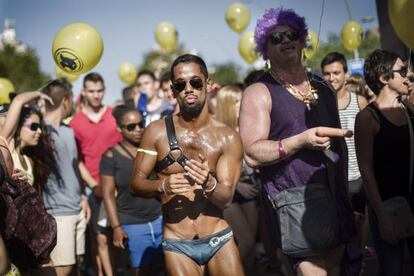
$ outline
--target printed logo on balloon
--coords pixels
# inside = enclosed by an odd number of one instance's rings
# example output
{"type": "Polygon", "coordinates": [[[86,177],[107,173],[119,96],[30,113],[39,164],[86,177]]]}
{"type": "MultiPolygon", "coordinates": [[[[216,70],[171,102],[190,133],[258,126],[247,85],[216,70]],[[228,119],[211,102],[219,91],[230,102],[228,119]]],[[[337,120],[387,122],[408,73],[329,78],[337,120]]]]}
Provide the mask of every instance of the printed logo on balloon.
{"type": "Polygon", "coordinates": [[[101,35],[96,30],[96,29],[89,25],[84,23],[73,23],[62,28],[56,35],[52,44],[52,54],[56,64],[60,69],[67,73],[78,75],[89,71],[96,66],[103,54],[103,41],[101,35]]]}

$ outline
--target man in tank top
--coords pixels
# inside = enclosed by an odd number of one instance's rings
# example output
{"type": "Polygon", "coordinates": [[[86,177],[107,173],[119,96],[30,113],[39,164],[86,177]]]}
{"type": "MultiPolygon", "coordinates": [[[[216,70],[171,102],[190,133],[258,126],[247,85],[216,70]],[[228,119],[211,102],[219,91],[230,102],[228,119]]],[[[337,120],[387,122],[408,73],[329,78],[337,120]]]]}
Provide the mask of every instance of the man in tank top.
{"type": "MultiPolygon", "coordinates": [[[[305,19],[292,10],[279,9],[269,9],[262,18],[257,21],[255,36],[258,51],[265,59],[270,61],[271,69],[258,82],[247,87],[243,94],[240,116],[240,131],[245,151],[245,159],[250,166],[260,168],[262,183],[269,198],[274,199],[279,194],[287,189],[303,187],[316,182],[328,185],[326,159],[325,153],[328,148],[335,158],[335,188],[336,202],[334,208],[338,210],[340,225],[340,233],[339,244],[325,253],[314,256],[307,255],[300,258],[290,257],[293,267],[299,275],[340,275],[341,261],[344,254],[344,244],[353,239],[355,232],[352,212],[347,199],[345,183],[344,166],[345,143],[342,137],[349,137],[351,133],[340,128],[335,95],[328,85],[321,79],[311,74],[307,74],[301,62],[302,52],[307,34],[305,19]],[[327,116],[320,116],[321,103],[327,116]]],[[[267,213],[267,222],[271,227],[276,244],[282,240],[280,231],[289,231],[279,226],[277,217],[270,204],[265,205],[267,213]]],[[[308,234],[303,226],[302,230],[308,234]]]]}
{"type": "MultiPolygon", "coordinates": [[[[348,77],[348,71],[347,62],[343,54],[336,52],[331,52],[325,56],[321,63],[321,69],[323,74],[323,78],[332,85],[336,93],[338,104],[339,115],[342,128],[348,129],[354,131],[355,118],[359,111],[363,109],[367,104],[367,100],[362,96],[358,95],[348,90],[346,84],[348,77]]],[[[361,176],[359,170],[357,162],[355,150],[354,137],[345,138],[348,150],[348,193],[355,216],[356,221],[361,231],[364,224],[364,219],[366,200],[365,193],[362,186],[361,176]]],[[[357,242],[359,246],[361,244],[360,237],[357,242]]]]}

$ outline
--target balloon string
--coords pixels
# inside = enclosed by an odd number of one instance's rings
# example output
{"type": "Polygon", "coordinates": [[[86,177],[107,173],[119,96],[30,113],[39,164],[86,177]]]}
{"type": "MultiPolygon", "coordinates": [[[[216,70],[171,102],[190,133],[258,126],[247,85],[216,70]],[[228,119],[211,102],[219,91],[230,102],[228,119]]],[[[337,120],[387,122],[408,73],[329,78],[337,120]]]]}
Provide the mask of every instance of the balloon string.
{"type": "Polygon", "coordinates": [[[326,0],[322,0],[321,14],[320,17],[318,31],[318,36],[316,49],[318,49],[320,42],[320,36],[322,21],[324,13],[325,1],[326,0]]]}

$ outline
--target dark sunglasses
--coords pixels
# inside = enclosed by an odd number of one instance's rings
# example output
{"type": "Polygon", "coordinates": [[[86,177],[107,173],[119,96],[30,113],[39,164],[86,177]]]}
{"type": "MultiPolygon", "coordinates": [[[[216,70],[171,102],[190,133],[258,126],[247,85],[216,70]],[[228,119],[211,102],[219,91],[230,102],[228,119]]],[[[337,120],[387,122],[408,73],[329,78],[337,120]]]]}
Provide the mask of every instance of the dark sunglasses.
{"type": "Polygon", "coordinates": [[[299,39],[299,32],[295,30],[287,30],[289,31],[281,32],[274,32],[269,35],[270,42],[274,45],[280,44],[283,40],[285,36],[286,37],[291,41],[295,41],[299,39]]]}
{"type": "MultiPolygon", "coordinates": [[[[172,82],[172,87],[175,92],[180,92],[184,90],[188,82],[182,79],[179,79],[172,82]]],[[[194,78],[190,80],[189,81],[190,85],[195,89],[200,90],[203,88],[203,80],[200,78],[194,78]]]]}
{"type": "Polygon", "coordinates": [[[408,67],[404,66],[403,66],[398,70],[392,70],[393,73],[396,72],[400,74],[403,78],[407,77],[408,71],[408,67]]]}
{"type": "Polygon", "coordinates": [[[40,123],[32,122],[34,123],[28,124],[27,124],[22,125],[28,128],[32,131],[38,131],[36,130],[40,128],[40,123]]]}
{"type": "Polygon", "coordinates": [[[140,128],[144,128],[145,126],[145,122],[143,120],[138,123],[133,123],[125,125],[121,125],[121,128],[124,128],[128,130],[128,131],[132,131],[135,130],[137,126],[140,128]]]}

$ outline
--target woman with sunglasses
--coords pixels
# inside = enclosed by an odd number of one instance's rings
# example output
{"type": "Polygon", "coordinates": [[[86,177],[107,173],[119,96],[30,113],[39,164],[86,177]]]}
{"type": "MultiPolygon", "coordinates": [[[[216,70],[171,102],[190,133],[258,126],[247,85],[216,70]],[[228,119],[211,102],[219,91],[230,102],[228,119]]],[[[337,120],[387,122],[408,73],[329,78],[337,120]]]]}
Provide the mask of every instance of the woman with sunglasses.
{"type": "Polygon", "coordinates": [[[162,250],[161,246],[162,238],[162,228],[161,207],[160,202],[153,198],[144,198],[132,196],[129,191],[129,185],[132,174],[133,165],[136,153],[139,147],[144,126],[144,122],[142,117],[139,112],[124,105],[121,105],[114,108],[112,114],[115,118],[117,123],[117,128],[122,136],[123,140],[107,151],[100,161],[100,179],[102,187],[105,209],[113,231],[113,243],[115,247],[128,250],[131,264],[134,269],[133,275],[155,275],[158,265],[162,263],[162,250]]]}
{"type": "Polygon", "coordinates": [[[363,181],[362,181],[368,200],[368,218],[371,234],[378,260],[381,275],[403,275],[405,258],[405,243],[407,245],[410,256],[411,264],[414,264],[414,235],[406,234],[402,221],[409,221],[409,212],[414,213],[413,174],[411,150],[414,144],[411,140],[410,128],[414,125],[414,110],[412,104],[401,99],[409,95],[407,72],[407,68],[397,54],[382,50],[375,50],[365,59],[364,72],[366,83],[377,96],[375,101],[371,103],[363,110],[358,113],[355,124],[355,144],[358,163],[363,181]],[[399,216],[389,209],[390,203],[396,200],[400,204],[407,205],[406,216],[399,216]],[[403,220],[395,221],[398,217],[403,220]]]}
{"type": "Polygon", "coordinates": [[[38,91],[32,92],[26,92],[18,94],[13,100],[9,108],[5,123],[3,127],[0,131],[0,136],[4,137],[8,142],[12,155],[15,168],[21,171],[21,172],[40,194],[42,192],[48,176],[52,172],[56,171],[56,164],[53,152],[53,146],[49,134],[44,126],[42,119],[42,115],[33,102],[39,99],[53,102],[48,96],[38,91]]]}

